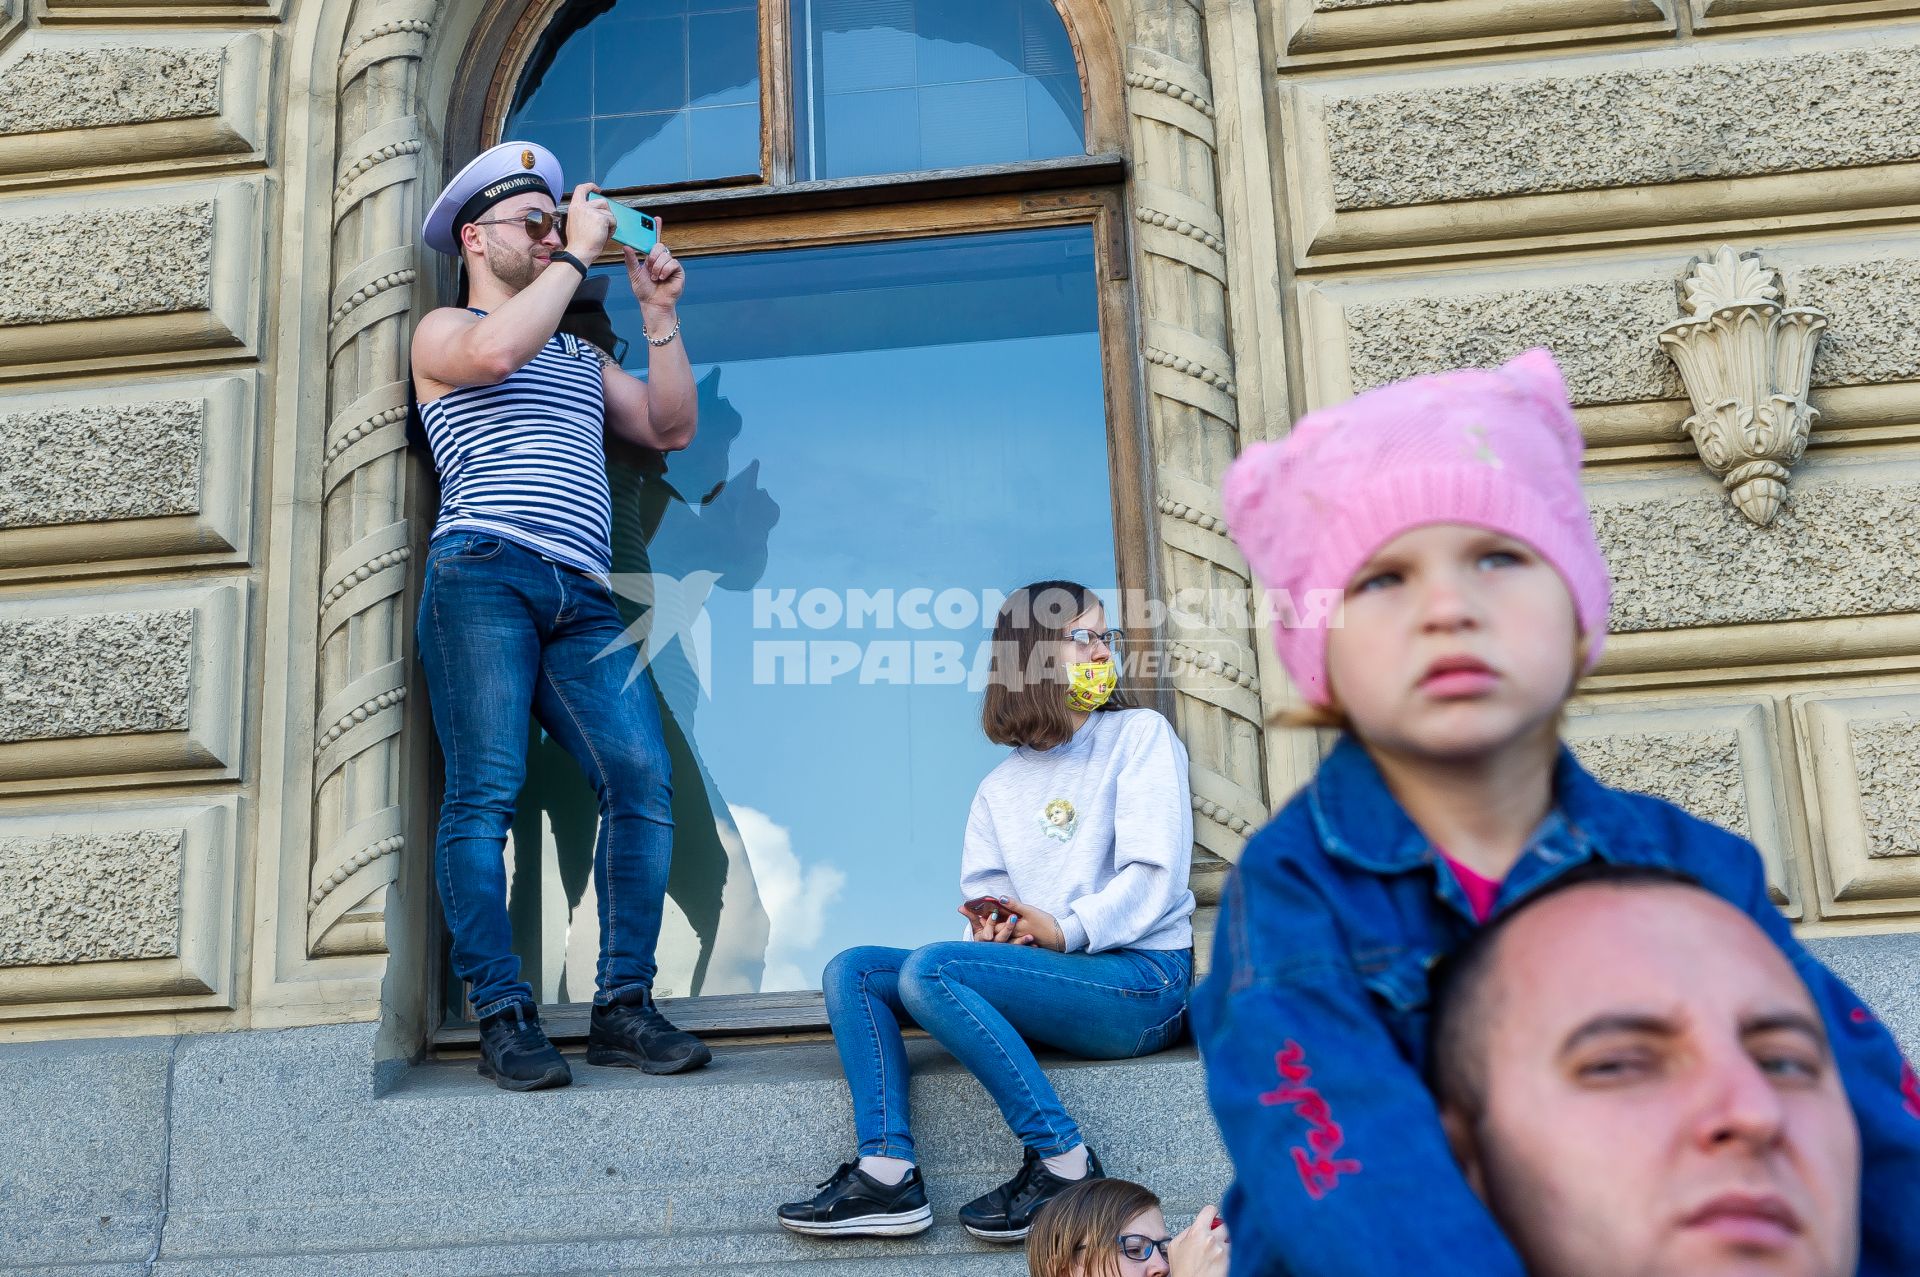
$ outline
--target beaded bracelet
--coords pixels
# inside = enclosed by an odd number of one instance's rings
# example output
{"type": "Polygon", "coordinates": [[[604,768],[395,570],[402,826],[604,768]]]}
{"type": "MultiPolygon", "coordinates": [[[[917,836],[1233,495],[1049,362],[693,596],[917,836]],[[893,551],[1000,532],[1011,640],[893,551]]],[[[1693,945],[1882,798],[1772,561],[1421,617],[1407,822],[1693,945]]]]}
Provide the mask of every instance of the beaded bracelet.
{"type": "Polygon", "coordinates": [[[680,332],[681,326],[677,319],[675,326],[666,336],[657,339],[647,334],[646,339],[650,346],[656,348],[663,347],[671,343],[680,332]]]}

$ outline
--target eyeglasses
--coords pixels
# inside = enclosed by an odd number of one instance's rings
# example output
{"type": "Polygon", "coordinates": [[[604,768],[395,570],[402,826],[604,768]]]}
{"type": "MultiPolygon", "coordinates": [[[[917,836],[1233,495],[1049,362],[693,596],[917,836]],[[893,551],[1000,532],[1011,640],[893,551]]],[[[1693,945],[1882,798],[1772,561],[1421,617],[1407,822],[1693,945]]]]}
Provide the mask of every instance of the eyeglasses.
{"type": "Polygon", "coordinates": [[[559,210],[530,209],[518,217],[483,220],[476,221],[472,224],[481,226],[498,225],[518,225],[525,231],[531,241],[537,243],[543,241],[550,231],[557,231],[564,241],[567,212],[559,210]]]}
{"type": "Polygon", "coordinates": [[[1151,1260],[1156,1249],[1171,1262],[1169,1248],[1172,1238],[1155,1239],[1144,1235],[1130,1233],[1118,1235],[1115,1240],[1123,1256],[1132,1261],[1146,1261],[1151,1260]]]}
{"type": "Polygon", "coordinates": [[[1076,628],[1066,632],[1066,637],[1077,644],[1090,645],[1097,640],[1112,648],[1120,643],[1124,637],[1123,631],[1114,629],[1103,632],[1096,632],[1086,628],[1076,628]]]}

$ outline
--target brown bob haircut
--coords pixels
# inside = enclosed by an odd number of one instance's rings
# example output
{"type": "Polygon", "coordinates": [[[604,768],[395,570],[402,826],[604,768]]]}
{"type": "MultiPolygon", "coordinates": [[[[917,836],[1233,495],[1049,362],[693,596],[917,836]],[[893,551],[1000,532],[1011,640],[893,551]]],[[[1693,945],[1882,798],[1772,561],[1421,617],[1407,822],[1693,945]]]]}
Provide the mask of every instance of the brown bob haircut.
{"type": "MultiPolygon", "coordinates": [[[[1075,727],[1065,700],[1067,681],[1065,663],[1058,654],[1071,622],[1102,602],[1092,590],[1075,582],[1048,579],[1019,588],[1008,597],[997,615],[991,640],[991,667],[982,712],[983,731],[996,744],[1046,750],[1068,741],[1075,727]]],[[[1133,702],[1117,689],[1100,711],[1134,708],[1133,702]]]]}
{"type": "Polygon", "coordinates": [[[1159,1198],[1144,1186],[1123,1179],[1093,1178],[1064,1190],[1041,1210],[1028,1235],[1026,1251],[1030,1277],[1072,1277],[1076,1260],[1084,1277],[1118,1277],[1120,1256],[1116,1239],[1132,1219],[1144,1211],[1161,1206],[1159,1198]]]}

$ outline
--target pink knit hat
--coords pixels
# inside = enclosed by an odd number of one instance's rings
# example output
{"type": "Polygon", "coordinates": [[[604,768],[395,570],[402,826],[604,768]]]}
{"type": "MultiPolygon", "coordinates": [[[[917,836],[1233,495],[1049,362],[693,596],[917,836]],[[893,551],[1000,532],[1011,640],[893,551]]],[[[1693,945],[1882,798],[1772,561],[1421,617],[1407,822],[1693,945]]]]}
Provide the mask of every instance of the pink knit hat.
{"type": "Polygon", "coordinates": [[[1301,613],[1297,623],[1284,603],[1274,632],[1279,655],[1297,686],[1316,705],[1330,703],[1326,674],[1327,610],[1307,607],[1307,590],[1344,591],[1356,571],[1383,545],[1411,528],[1438,523],[1466,524],[1505,533],[1531,545],[1565,579],[1589,647],[1588,669],[1598,658],[1607,631],[1610,579],[1591,525],[1579,477],[1583,443],[1560,371],[1548,351],[1533,348],[1495,370],[1463,369],[1392,383],[1299,419],[1286,440],[1253,444],[1227,469],[1223,508],[1232,535],[1262,585],[1285,592],[1301,613]]]}

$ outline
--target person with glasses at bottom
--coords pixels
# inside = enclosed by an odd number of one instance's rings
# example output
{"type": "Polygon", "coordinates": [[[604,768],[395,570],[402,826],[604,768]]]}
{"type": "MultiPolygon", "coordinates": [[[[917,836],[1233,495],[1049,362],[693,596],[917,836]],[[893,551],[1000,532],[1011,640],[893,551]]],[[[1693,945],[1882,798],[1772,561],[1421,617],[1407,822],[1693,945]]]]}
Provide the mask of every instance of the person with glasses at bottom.
{"type": "Polygon", "coordinates": [[[960,1222],[975,1237],[1004,1243],[1022,1240],[1042,1206],[1072,1184],[1102,1175],[1102,1168],[1033,1056],[1032,1042],[1096,1060],[1138,1057],[1173,1045],[1184,1030],[1191,971],[1191,807],[1187,755],[1164,716],[1116,696],[1115,642],[1097,595],[1075,582],[1043,581],[1013,592],[996,618],[982,725],[990,739],[1013,750],[978,786],[964,834],[960,888],[968,938],[912,950],[863,946],[836,955],[822,975],[827,1011],[853,1100],[858,1150],[808,1198],[778,1207],[780,1224],[815,1237],[902,1236],[924,1231],[932,1221],[909,1121],[908,1065],[901,1029],[909,1020],[927,1031],[980,1080],[1025,1150],[1015,1176],[960,1209],[960,1222]]]}
{"type": "Polygon", "coordinates": [[[1159,1198],[1143,1185],[1120,1179],[1100,1179],[1073,1186],[1056,1197],[1037,1218],[1027,1240],[1026,1253],[1030,1277],[1228,1277],[1230,1250],[1227,1232],[1214,1206],[1205,1207],[1181,1234],[1170,1237],[1159,1198]]]}
{"type": "Polygon", "coordinates": [[[600,802],[593,875],[598,890],[600,942],[587,1062],[671,1074],[708,1063],[708,1048],[661,1017],[651,994],[673,838],[669,763],[651,677],[631,678],[631,659],[600,658],[625,629],[609,588],[611,504],[604,455],[604,432],[661,452],[686,448],[696,429],[696,391],[675,315],[686,275],[663,244],[644,257],[625,250],[626,276],[640,305],[650,349],[650,381],[642,383],[589,343],[557,332],[563,313],[612,233],[613,215],[578,186],[564,214],[555,201],[565,188],[557,159],[537,144],[509,142],[483,153],[455,177],[431,208],[423,229],[427,245],[462,261],[467,305],[433,310],[420,321],[411,348],[412,381],[440,482],[441,501],[426,560],[416,635],[445,766],[445,792],[435,842],[435,877],[451,937],[452,965],[480,1022],[481,1074],[514,1091],[567,1085],[571,1070],[538,1025],[534,995],[511,948],[503,849],[526,770],[529,713],[585,770],[600,802]]]}

